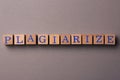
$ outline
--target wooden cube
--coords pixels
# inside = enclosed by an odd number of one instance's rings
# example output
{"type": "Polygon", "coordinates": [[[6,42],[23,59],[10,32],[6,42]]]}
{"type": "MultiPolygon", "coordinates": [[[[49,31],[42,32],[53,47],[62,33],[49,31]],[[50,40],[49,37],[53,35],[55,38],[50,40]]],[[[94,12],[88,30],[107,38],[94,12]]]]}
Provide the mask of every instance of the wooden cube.
{"type": "Polygon", "coordinates": [[[50,34],[49,37],[49,44],[52,45],[59,45],[60,43],[60,41],[59,34],[50,34]]]}
{"type": "Polygon", "coordinates": [[[36,45],[36,34],[26,34],[26,45],[36,45]]]}
{"type": "Polygon", "coordinates": [[[97,45],[103,45],[104,43],[104,35],[102,34],[95,34],[94,37],[94,44],[97,45]]]}
{"type": "Polygon", "coordinates": [[[5,34],[7,35],[3,35],[3,44],[8,45],[13,45],[13,35],[11,34],[5,34]]]}
{"type": "Polygon", "coordinates": [[[81,44],[81,34],[71,34],[71,44],[72,44],[76,45],[81,44]]]}
{"type": "Polygon", "coordinates": [[[105,44],[108,45],[115,45],[115,34],[105,34],[105,44]]]}
{"type": "Polygon", "coordinates": [[[88,45],[92,45],[92,41],[93,43],[92,38],[92,34],[83,34],[82,37],[82,44],[88,45]]]}
{"type": "Polygon", "coordinates": [[[23,34],[14,34],[14,45],[25,45],[25,35],[23,34]]]}
{"type": "Polygon", "coordinates": [[[48,45],[48,34],[38,34],[38,45],[48,45]]]}
{"type": "Polygon", "coordinates": [[[61,40],[59,41],[61,41],[61,45],[70,45],[71,41],[70,36],[70,34],[61,34],[61,37],[60,35],[61,40]]]}

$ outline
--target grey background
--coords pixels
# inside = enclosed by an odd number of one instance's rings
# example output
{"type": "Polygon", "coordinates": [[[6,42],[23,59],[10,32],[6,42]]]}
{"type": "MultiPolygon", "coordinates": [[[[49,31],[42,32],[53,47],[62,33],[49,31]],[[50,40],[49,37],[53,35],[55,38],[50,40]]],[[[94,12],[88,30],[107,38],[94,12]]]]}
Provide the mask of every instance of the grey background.
{"type": "Polygon", "coordinates": [[[120,48],[119,44],[120,40],[119,41],[120,33],[120,0],[0,0],[0,80],[120,80],[120,48]],[[14,34],[17,33],[24,33],[22,34],[31,33],[48,33],[46,34],[55,33],[86,33],[84,34],[91,33],[115,33],[118,38],[117,41],[118,42],[116,46],[41,46],[21,46],[7,47],[2,44],[2,35],[8,33],[14,34]]]}

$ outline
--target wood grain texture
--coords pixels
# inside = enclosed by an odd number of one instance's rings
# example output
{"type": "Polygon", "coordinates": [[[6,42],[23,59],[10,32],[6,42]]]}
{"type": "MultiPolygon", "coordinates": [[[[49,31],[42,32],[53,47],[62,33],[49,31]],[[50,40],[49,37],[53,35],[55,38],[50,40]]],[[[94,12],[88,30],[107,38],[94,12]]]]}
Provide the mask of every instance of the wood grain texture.
{"type": "Polygon", "coordinates": [[[8,45],[13,45],[13,35],[11,34],[5,34],[4,36],[3,34],[2,40],[3,44],[8,45]]]}
{"type": "Polygon", "coordinates": [[[82,44],[88,45],[92,45],[93,39],[92,38],[92,34],[82,34],[82,44]]]}
{"type": "Polygon", "coordinates": [[[105,34],[105,45],[115,45],[116,42],[115,38],[116,40],[115,35],[116,34],[105,34]]]}
{"type": "Polygon", "coordinates": [[[50,34],[49,37],[49,44],[52,45],[59,45],[60,43],[60,38],[59,34],[50,34]]]}
{"type": "Polygon", "coordinates": [[[48,45],[48,34],[39,34],[37,35],[38,37],[38,45],[48,45]]]}
{"type": "Polygon", "coordinates": [[[104,43],[104,35],[102,34],[94,34],[94,38],[93,38],[95,46],[96,45],[103,45],[104,43]]]}
{"type": "Polygon", "coordinates": [[[81,44],[81,38],[82,40],[81,35],[82,34],[71,34],[71,44],[72,44],[76,45],[81,44]]]}
{"type": "Polygon", "coordinates": [[[60,35],[61,41],[61,45],[70,45],[71,43],[70,34],[62,34],[60,35]]]}
{"type": "Polygon", "coordinates": [[[26,45],[36,45],[36,34],[26,34],[26,45]]]}
{"type": "Polygon", "coordinates": [[[23,34],[14,34],[14,45],[25,45],[25,35],[23,34]]]}

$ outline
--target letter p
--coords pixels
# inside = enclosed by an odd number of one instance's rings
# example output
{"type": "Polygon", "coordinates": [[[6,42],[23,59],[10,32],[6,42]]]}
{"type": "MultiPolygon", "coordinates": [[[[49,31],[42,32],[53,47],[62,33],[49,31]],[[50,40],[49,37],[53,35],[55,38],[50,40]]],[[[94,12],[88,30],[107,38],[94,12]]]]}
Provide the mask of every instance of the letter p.
{"type": "Polygon", "coordinates": [[[9,35],[11,34],[8,35],[4,35],[3,37],[3,41],[5,45],[13,45],[13,35],[9,35]]]}

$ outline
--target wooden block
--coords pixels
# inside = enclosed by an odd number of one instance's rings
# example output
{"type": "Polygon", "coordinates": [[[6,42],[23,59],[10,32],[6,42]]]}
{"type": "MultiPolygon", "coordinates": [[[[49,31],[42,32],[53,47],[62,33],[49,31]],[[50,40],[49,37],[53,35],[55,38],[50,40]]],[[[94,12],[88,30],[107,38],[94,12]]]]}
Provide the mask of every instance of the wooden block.
{"type": "Polygon", "coordinates": [[[115,34],[105,34],[105,44],[108,45],[115,45],[115,34]]]}
{"type": "Polygon", "coordinates": [[[38,45],[48,45],[48,34],[38,34],[38,45]]]}
{"type": "Polygon", "coordinates": [[[59,34],[50,34],[49,37],[49,44],[52,45],[59,45],[60,43],[60,41],[59,34]]]}
{"type": "Polygon", "coordinates": [[[25,35],[23,34],[14,34],[14,45],[25,45],[25,35]]]}
{"type": "Polygon", "coordinates": [[[104,35],[102,34],[95,34],[94,37],[94,44],[97,45],[103,45],[104,43],[104,35]]]}
{"type": "Polygon", "coordinates": [[[13,35],[11,34],[5,34],[7,35],[3,35],[3,44],[8,45],[13,45],[13,35]]]}
{"type": "Polygon", "coordinates": [[[89,44],[87,45],[92,45],[92,35],[90,34],[83,34],[82,37],[82,44],[87,44],[85,45],[89,44]]]}
{"type": "Polygon", "coordinates": [[[60,36],[61,40],[61,45],[69,45],[71,43],[70,36],[69,34],[63,34],[60,36]]]}
{"type": "Polygon", "coordinates": [[[81,34],[71,34],[71,44],[75,44],[76,45],[81,44],[81,34]]]}
{"type": "Polygon", "coordinates": [[[26,34],[26,45],[36,45],[36,34],[26,34]]]}

